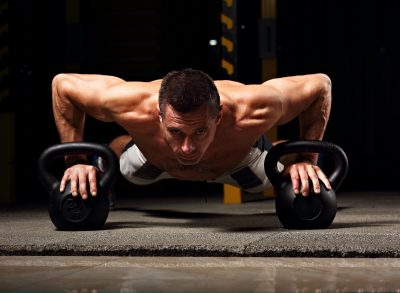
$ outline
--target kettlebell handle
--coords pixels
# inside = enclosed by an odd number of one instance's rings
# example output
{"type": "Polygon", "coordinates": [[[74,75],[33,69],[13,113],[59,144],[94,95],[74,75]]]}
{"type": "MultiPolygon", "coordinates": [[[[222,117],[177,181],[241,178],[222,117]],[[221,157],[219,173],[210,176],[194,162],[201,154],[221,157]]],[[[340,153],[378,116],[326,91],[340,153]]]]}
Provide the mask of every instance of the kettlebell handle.
{"type": "Polygon", "coordinates": [[[43,151],[38,160],[38,166],[37,166],[39,178],[49,193],[56,188],[60,181],[56,179],[54,175],[50,171],[51,163],[55,158],[67,155],[81,154],[92,155],[97,155],[103,158],[107,163],[107,170],[101,178],[99,183],[102,188],[108,188],[108,186],[112,185],[116,177],[118,166],[118,159],[115,153],[107,146],[98,143],[82,142],[68,142],[64,143],[56,144],[49,147],[43,151]]]}
{"type": "Polygon", "coordinates": [[[280,157],[287,154],[304,152],[323,153],[327,154],[333,159],[335,166],[333,171],[328,178],[333,189],[336,190],[339,188],[347,174],[348,170],[348,159],[346,153],[336,144],[329,142],[317,140],[300,140],[296,141],[287,141],[275,145],[269,150],[264,163],[266,173],[273,186],[279,186],[282,181],[283,174],[282,176],[277,168],[277,164],[280,157]]]}

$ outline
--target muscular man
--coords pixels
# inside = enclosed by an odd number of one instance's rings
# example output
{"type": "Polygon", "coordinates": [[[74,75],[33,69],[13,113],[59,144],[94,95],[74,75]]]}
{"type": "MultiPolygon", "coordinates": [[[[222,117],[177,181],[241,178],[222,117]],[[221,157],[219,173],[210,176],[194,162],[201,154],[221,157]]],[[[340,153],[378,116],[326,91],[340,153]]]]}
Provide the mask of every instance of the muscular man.
{"type": "MultiPolygon", "coordinates": [[[[245,84],[226,80],[214,81],[204,72],[191,69],[169,72],[163,79],[149,82],[129,82],[113,76],[74,74],[60,74],[54,77],[52,85],[53,111],[61,142],[82,141],[86,114],[102,121],[115,121],[127,131],[127,135],[116,138],[110,145],[120,158],[121,174],[134,184],[149,184],[161,179],[172,178],[183,180],[198,180],[231,184],[250,192],[258,192],[266,188],[270,183],[264,172],[264,161],[266,153],[271,146],[264,134],[274,126],[284,124],[299,116],[300,139],[322,140],[330,114],[331,102],[331,81],[326,74],[314,74],[273,79],[260,84],[245,84]]],[[[292,163],[286,166],[284,172],[291,177],[295,193],[306,196],[309,192],[309,177],[313,184],[314,192],[319,193],[319,177],[329,190],[331,186],[326,176],[316,164],[318,154],[308,153],[299,155],[292,163]]],[[[86,199],[89,195],[96,196],[96,178],[98,169],[81,161],[84,157],[70,156],[66,158],[67,167],[61,182],[61,192],[70,180],[73,195],[86,199]]]]}

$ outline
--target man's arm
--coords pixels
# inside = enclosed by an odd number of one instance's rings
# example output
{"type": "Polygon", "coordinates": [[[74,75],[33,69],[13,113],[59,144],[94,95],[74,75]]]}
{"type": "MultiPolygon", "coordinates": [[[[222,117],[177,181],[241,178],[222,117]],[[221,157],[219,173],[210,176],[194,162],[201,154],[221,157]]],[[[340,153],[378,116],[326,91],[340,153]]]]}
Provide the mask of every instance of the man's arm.
{"type": "MultiPolygon", "coordinates": [[[[260,85],[249,85],[244,87],[244,93],[247,94],[246,103],[251,110],[246,112],[250,113],[250,121],[257,125],[265,132],[275,125],[282,125],[298,117],[300,126],[300,139],[311,140],[322,140],[329,118],[331,106],[331,80],[326,74],[310,74],[308,75],[294,76],[272,79],[260,85]]],[[[316,166],[318,154],[310,153],[297,154],[296,159],[286,166],[284,173],[290,175],[295,193],[301,192],[304,196],[309,193],[309,178],[313,183],[314,190],[317,194],[320,191],[318,179],[322,180],[327,188],[331,188],[328,179],[318,166],[316,166]]]]}
{"type": "MultiPolygon", "coordinates": [[[[87,114],[98,120],[108,122],[115,121],[120,123],[128,121],[129,125],[133,125],[135,121],[134,117],[139,118],[143,116],[143,106],[147,105],[148,98],[159,89],[159,81],[147,82],[126,82],[118,77],[102,75],[76,74],[60,74],[54,77],[52,85],[53,110],[55,121],[59,134],[61,142],[78,141],[82,141],[84,128],[85,116],[87,114]]],[[[67,166],[71,166],[64,173],[60,186],[60,192],[64,190],[67,181],[71,181],[71,189],[73,195],[77,195],[79,191],[83,198],[87,197],[86,185],[88,179],[90,190],[93,196],[96,194],[96,175],[97,169],[86,164],[86,155],[77,156],[73,155],[65,157],[67,166]]]]}
{"type": "Polygon", "coordinates": [[[331,80],[326,74],[312,74],[310,75],[288,77],[273,79],[262,84],[273,88],[279,92],[281,97],[282,111],[278,121],[278,125],[286,123],[299,116],[300,128],[300,139],[322,139],[329,118],[331,106],[331,80]]]}
{"type": "MultiPolygon", "coordinates": [[[[78,141],[82,141],[85,117],[86,113],[97,119],[104,121],[112,121],[111,109],[108,109],[106,100],[108,96],[107,91],[112,87],[124,81],[116,77],[99,75],[65,74],[59,74],[53,78],[52,87],[52,92],[53,112],[55,121],[59,134],[61,142],[78,141]]],[[[86,162],[86,155],[76,155],[74,156],[66,156],[65,159],[67,167],[74,166],[66,170],[60,184],[60,190],[62,193],[65,188],[67,181],[71,180],[71,188],[73,196],[77,196],[78,190],[84,199],[88,197],[87,186],[88,181],[91,194],[95,196],[97,192],[96,183],[97,170],[94,166],[78,165],[86,162]]]]}
{"type": "Polygon", "coordinates": [[[61,142],[74,141],[79,141],[83,140],[83,129],[86,113],[101,121],[112,121],[111,111],[107,107],[106,101],[107,97],[106,92],[112,87],[125,81],[117,77],[101,75],[69,74],[59,74],[54,77],[52,84],[52,92],[53,112],[55,121],[60,137],[61,142]]]}
{"type": "MultiPolygon", "coordinates": [[[[73,74],[59,74],[54,77],[52,84],[52,91],[53,113],[55,121],[61,142],[82,141],[83,139],[85,115],[88,114],[102,121],[112,121],[110,108],[109,110],[105,101],[107,98],[107,90],[120,83],[125,82],[121,79],[113,76],[97,75],[73,74]]],[[[85,161],[85,156],[66,156],[67,167],[76,163],[85,161]]]]}
{"type": "MultiPolygon", "coordinates": [[[[299,118],[300,134],[299,139],[312,140],[320,140],[323,138],[330,115],[331,105],[331,80],[326,74],[311,74],[310,75],[296,76],[273,79],[266,82],[263,85],[273,88],[279,93],[281,103],[281,111],[276,124],[279,125],[284,124],[297,117],[299,118]]],[[[317,160],[317,154],[309,154],[308,159],[315,164],[317,160]]]]}
{"type": "MultiPolygon", "coordinates": [[[[331,105],[331,80],[326,74],[310,74],[312,75],[297,76],[275,79],[263,83],[275,89],[280,93],[281,99],[281,114],[277,122],[277,125],[286,123],[297,117],[299,118],[300,134],[300,139],[311,140],[320,140],[323,138],[330,115],[331,105]]],[[[304,196],[309,193],[309,177],[313,183],[314,192],[320,193],[319,178],[329,190],[331,188],[330,184],[326,176],[318,166],[316,166],[318,155],[317,153],[298,154],[294,164],[287,166],[286,173],[290,175],[295,193],[301,192],[304,196]]]]}

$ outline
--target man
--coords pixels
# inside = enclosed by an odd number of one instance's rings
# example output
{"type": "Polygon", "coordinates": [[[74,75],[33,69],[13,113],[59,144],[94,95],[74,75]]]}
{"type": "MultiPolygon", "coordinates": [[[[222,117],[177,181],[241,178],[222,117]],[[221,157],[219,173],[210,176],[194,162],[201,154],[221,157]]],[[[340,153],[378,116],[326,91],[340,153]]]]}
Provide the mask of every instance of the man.
{"type": "MultiPolygon", "coordinates": [[[[166,178],[174,178],[182,180],[197,180],[232,184],[250,192],[259,192],[270,184],[264,172],[264,158],[271,145],[263,134],[274,126],[284,124],[299,116],[300,139],[322,140],[331,110],[331,81],[326,74],[314,74],[273,79],[260,84],[247,85],[237,82],[224,80],[214,81],[204,72],[191,69],[169,72],[163,79],[149,82],[128,82],[113,76],[73,74],[60,74],[54,77],[52,85],[53,111],[61,142],[83,141],[85,114],[102,121],[115,121],[127,131],[127,135],[117,138],[109,144],[120,158],[121,172],[126,179],[136,184],[148,184],[166,178]]],[[[290,164],[286,165],[284,172],[291,177],[295,194],[309,195],[309,177],[315,192],[320,193],[319,177],[329,190],[331,186],[326,176],[316,164],[318,154],[301,154],[290,164]]],[[[64,190],[66,182],[71,181],[72,194],[86,199],[89,195],[96,196],[96,177],[99,169],[86,164],[83,156],[67,156],[66,161],[68,167],[62,179],[60,189],[64,190]]]]}

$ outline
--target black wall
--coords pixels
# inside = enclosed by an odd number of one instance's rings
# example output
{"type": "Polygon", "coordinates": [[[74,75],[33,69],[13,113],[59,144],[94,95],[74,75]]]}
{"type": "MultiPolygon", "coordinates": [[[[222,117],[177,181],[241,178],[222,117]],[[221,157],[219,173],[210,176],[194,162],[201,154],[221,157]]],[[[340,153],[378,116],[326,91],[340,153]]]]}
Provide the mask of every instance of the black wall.
{"type": "MultiPolygon", "coordinates": [[[[331,77],[333,84],[333,101],[332,112],[325,139],[340,144],[348,154],[350,165],[349,175],[344,184],[344,188],[359,190],[398,190],[397,178],[399,174],[396,167],[400,164],[397,145],[395,142],[400,100],[399,66],[400,62],[399,21],[400,1],[390,0],[369,2],[361,1],[306,0],[302,1],[290,0],[277,1],[278,7],[278,68],[279,76],[319,72],[327,73],[331,77]]],[[[282,136],[290,137],[295,135],[290,127],[282,127],[280,132],[282,136]]]]}

